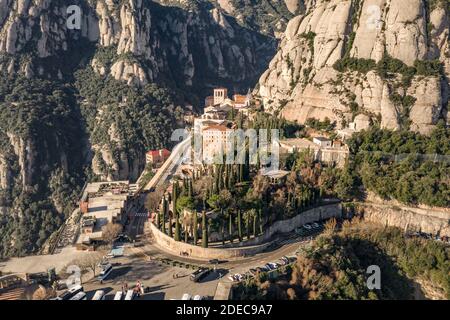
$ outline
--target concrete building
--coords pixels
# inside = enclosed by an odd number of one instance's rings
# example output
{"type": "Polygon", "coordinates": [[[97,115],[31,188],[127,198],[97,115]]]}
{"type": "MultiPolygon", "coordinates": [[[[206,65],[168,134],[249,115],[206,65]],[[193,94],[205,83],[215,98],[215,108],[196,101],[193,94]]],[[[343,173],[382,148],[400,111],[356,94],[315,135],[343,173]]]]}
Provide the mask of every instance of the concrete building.
{"type": "Polygon", "coordinates": [[[110,223],[116,223],[121,224],[125,223],[129,211],[132,205],[130,200],[137,193],[137,186],[126,181],[119,181],[117,182],[98,182],[88,184],[85,189],[80,202],[80,210],[82,214],[81,220],[80,233],[77,243],[77,248],[82,249],[96,242],[102,241],[102,227],[110,223]]]}
{"type": "Polygon", "coordinates": [[[330,139],[323,137],[314,137],[313,140],[313,142],[321,147],[325,148],[329,148],[332,147],[332,141],[330,139]]]}
{"type": "Polygon", "coordinates": [[[215,160],[219,160],[218,157],[226,154],[227,148],[227,142],[233,138],[233,131],[227,126],[223,124],[216,124],[205,127],[202,131],[202,136],[203,140],[202,142],[203,160],[209,162],[209,163],[215,160]]]}
{"type": "Polygon", "coordinates": [[[290,153],[299,152],[305,150],[310,150],[313,154],[314,160],[322,162],[328,164],[334,164],[341,168],[344,165],[349,153],[348,147],[339,140],[333,141],[329,139],[323,138],[317,139],[316,137],[316,142],[313,142],[307,139],[303,138],[296,138],[290,139],[280,140],[280,144],[281,152],[285,152],[290,153]]]}

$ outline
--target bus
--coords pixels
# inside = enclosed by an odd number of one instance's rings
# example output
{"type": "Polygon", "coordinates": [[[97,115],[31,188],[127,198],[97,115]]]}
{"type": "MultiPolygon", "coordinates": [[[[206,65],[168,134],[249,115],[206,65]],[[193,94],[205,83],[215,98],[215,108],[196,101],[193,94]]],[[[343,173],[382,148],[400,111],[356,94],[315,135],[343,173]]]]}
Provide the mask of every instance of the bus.
{"type": "Polygon", "coordinates": [[[105,292],[103,290],[100,290],[96,291],[92,299],[93,300],[97,300],[95,301],[101,300],[105,300],[105,292]]]}
{"type": "Polygon", "coordinates": [[[114,300],[121,300],[123,295],[122,291],[117,291],[114,297],[114,300]]]}
{"type": "Polygon", "coordinates": [[[107,265],[102,265],[102,270],[99,275],[98,278],[99,281],[102,281],[106,279],[111,272],[113,268],[111,264],[105,264],[107,265]]]}
{"type": "Polygon", "coordinates": [[[87,300],[87,297],[85,292],[81,291],[82,292],[79,292],[71,298],[69,299],[72,300],[87,300]]]}
{"type": "Polygon", "coordinates": [[[201,268],[197,270],[190,275],[190,280],[194,282],[198,282],[202,280],[204,278],[210,273],[210,269],[205,268],[201,268]]]}
{"type": "Polygon", "coordinates": [[[124,300],[133,300],[135,293],[133,289],[131,289],[127,291],[126,295],[124,300]]]}
{"type": "Polygon", "coordinates": [[[76,285],[67,290],[59,296],[60,300],[69,300],[73,297],[80,292],[84,291],[84,288],[80,285],[76,285]]]}

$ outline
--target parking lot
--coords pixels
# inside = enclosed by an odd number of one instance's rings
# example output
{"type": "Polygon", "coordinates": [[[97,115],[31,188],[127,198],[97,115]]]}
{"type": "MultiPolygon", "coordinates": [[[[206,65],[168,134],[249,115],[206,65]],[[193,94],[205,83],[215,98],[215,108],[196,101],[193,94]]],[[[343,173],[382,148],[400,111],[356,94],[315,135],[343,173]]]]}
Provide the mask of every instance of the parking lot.
{"type": "Polygon", "coordinates": [[[191,298],[197,295],[205,299],[212,299],[214,295],[219,282],[237,282],[254,276],[259,272],[265,272],[270,274],[289,264],[293,264],[296,259],[296,253],[300,247],[306,245],[317,235],[323,231],[323,223],[313,223],[301,227],[289,234],[279,235],[273,242],[273,246],[267,251],[244,259],[225,261],[197,261],[184,257],[171,255],[150,244],[137,247],[131,243],[124,245],[124,255],[120,257],[110,257],[108,261],[112,266],[112,271],[101,283],[96,277],[82,284],[88,300],[91,299],[98,290],[104,290],[106,300],[112,300],[117,292],[135,288],[138,282],[145,292],[136,299],[149,300],[161,300],[180,299],[187,293],[191,298]],[[196,282],[192,281],[190,277],[197,269],[206,267],[212,270],[205,277],[196,282]]]}
{"type": "Polygon", "coordinates": [[[101,284],[98,279],[94,279],[82,284],[89,300],[97,290],[104,290],[106,294],[106,299],[111,301],[117,291],[121,291],[124,284],[130,289],[134,288],[138,280],[144,288],[148,288],[148,292],[142,295],[137,299],[148,300],[159,300],[180,299],[186,293],[193,295],[199,295],[206,298],[213,298],[219,278],[219,272],[212,272],[198,283],[194,282],[189,279],[190,274],[194,272],[193,268],[188,269],[184,267],[168,265],[159,261],[147,261],[140,256],[136,256],[129,248],[125,250],[125,257],[111,259],[110,262],[113,266],[113,270],[107,278],[101,284]]]}

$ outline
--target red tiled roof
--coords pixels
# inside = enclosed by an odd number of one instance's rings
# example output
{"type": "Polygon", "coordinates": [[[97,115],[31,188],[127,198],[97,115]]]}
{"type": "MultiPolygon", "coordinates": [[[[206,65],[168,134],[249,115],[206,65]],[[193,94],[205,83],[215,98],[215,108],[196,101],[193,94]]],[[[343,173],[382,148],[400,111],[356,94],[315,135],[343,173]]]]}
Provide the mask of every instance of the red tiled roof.
{"type": "Polygon", "coordinates": [[[172,153],[170,151],[164,148],[165,149],[157,150],[152,150],[147,152],[148,155],[155,156],[159,156],[161,151],[161,155],[164,156],[168,156],[172,153]]]}
{"type": "Polygon", "coordinates": [[[238,103],[245,103],[246,101],[246,96],[244,95],[234,95],[233,97],[235,102],[238,103]]]}
{"type": "Polygon", "coordinates": [[[157,156],[159,155],[159,151],[157,150],[150,150],[152,151],[148,151],[147,154],[153,156],[157,156]]]}

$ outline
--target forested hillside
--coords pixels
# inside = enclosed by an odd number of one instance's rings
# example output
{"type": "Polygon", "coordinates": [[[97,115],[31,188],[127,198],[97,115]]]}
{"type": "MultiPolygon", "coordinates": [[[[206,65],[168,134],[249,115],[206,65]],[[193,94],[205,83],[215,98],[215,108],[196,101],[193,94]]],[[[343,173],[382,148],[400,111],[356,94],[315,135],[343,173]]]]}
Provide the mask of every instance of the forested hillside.
{"type": "Polygon", "coordinates": [[[245,92],[253,85],[275,51],[276,40],[255,28],[249,29],[218,7],[203,1],[184,1],[188,6],[163,6],[151,1],[129,0],[77,0],[45,1],[0,0],[0,116],[0,256],[21,255],[37,250],[75,207],[79,192],[85,181],[127,179],[136,180],[145,165],[145,150],[171,146],[170,136],[174,128],[184,126],[182,120],[186,105],[193,105],[198,111],[201,107],[203,99],[214,86],[225,85],[237,91],[245,92]],[[67,7],[74,4],[82,9],[81,30],[70,30],[66,28],[67,7]]]}

